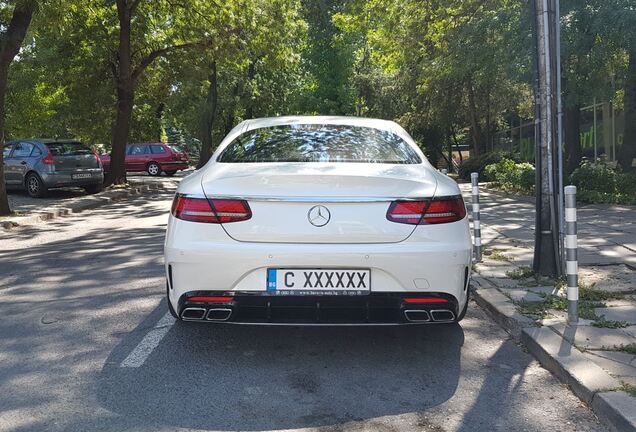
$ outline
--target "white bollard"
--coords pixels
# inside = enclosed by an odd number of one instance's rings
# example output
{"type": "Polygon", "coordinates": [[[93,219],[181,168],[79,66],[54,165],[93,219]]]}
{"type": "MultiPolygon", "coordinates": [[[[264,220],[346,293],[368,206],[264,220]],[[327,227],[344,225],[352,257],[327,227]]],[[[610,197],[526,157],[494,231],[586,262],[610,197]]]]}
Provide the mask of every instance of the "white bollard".
{"type": "Polygon", "coordinates": [[[478,179],[478,173],[474,172],[475,173],[471,173],[472,195],[472,208],[473,222],[474,240],[475,262],[482,262],[482,250],[481,237],[480,216],[479,192],[478,179]]]}
{"type": "Polygon", "coordinates": [[[567,292],[568,306],[568,323],[578,323],[578,303],[579,299],[578,276],[578,264],[577,249],[578,245],[577,232],[576,201],[576,186],[566,186],[564,189],[565,211],[565,241],[566,263],[567,292]]]}

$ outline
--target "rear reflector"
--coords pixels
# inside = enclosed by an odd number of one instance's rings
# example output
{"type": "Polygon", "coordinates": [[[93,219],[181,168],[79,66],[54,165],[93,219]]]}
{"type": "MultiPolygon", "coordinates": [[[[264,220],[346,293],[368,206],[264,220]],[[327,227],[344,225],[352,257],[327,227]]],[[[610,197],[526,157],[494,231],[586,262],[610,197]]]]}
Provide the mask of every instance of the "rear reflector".
{"type": "Polygon", "coordinates": [[[200,302],[221,303],[228,303],[233,301],[235,297],[213,296],[194,296],[192,297],[186,298],[187,303],[188,302],[200,302]]]}
{"type": "Polygon", "coordinates": [[[46,165],[54,165],[55,163],[52,153],[48,149],[48,153],[41,161],[42,163],[46,165]]]}
{"type": "Polygon", "coordinates": [[[173,202],[172,209],[172,213],[176,218],[188,221],[206,223],[227,223],[243,221],[250,219],[252,215],[251,210],[247,202],[242,200],[213,199],[199,198],[193,198],[177,195],[173,202]]]}
{"type": "Polygon", "coordinates": [[[439,297],[434,297],[414,298],[408,297],[402,299],[404,303],[413,304],[429,304],[450,303],[447,299],[439,297]]]}
{"type": "Polygon", "coordinates": [[[466,215],[466,209],[463,200],[461,196],[437,198],[431,200],[415,201],[395,201],[391,203],[386,216],[388,220],[393,222],[414,225],[447,223],[462,220],[466,215]]]}

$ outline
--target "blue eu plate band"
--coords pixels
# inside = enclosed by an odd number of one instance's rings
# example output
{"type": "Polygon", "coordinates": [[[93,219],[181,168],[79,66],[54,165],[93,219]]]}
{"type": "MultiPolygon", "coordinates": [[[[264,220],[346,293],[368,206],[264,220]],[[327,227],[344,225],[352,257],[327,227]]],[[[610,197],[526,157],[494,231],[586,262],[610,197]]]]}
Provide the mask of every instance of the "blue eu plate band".
{"type": "Polygon", "coordinates": [[[271,269],[271,268],[267,270],[267,291],[270,292],[275,292],[276,290],[276,269],[271,269]]]}

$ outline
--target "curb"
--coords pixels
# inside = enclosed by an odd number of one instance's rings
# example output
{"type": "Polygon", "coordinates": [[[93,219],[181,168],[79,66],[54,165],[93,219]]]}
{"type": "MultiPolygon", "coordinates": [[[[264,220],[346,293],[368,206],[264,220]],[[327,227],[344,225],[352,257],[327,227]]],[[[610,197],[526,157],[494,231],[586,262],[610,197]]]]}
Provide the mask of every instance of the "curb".
{"type": "Polygon", "coordinates": [[[636,399],[624,392],[612,390],[621,386],[620,382],[612,377],[599,366],[589,360],[573,345],[549,327],[538,327],[534,321],[518,312],[510,300],[491,283],[485,283],[485,278],[477,277],[480,287],[473,290],[473,297],[478,305],[487,311],[489,315],[511,335],[516,342],[521,342],[543,367],[549,371],[563,383],[569,386],[574,394],[591,407],[594,413],[611,429],[618,432],[636,432],[636,399]]]}
{"type": "Polygon", "coordinates": [[[40,224],[60,217],[90,209],[101,207],[103,205],[129,198],[136,195],[139,195],[164,188],[163,184],[154,183],[146,184],[136,185],[128,189],[105,191],[95,195],[83,197],[79,200],[66,207],[54,207],[50,209],[36,212],[31,215],[0,221],[0,226],[6,230],[10,230],[17,227],[40,224]]]}

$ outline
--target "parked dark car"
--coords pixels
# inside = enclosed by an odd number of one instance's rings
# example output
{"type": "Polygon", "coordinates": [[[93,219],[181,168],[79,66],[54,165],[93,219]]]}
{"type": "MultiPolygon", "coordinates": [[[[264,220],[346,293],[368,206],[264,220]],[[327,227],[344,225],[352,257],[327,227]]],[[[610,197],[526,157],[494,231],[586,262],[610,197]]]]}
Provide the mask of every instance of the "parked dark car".
{"type": "Polygon", "coordinates": [[[90,148],[78,141],[70,140],[31,139],[13,141],[6,144],[3,149],[5,180],[8,188],[24,188],[31,197],[42,197],[52,188],[75,186],[83,188],[89,193],[93,194],[102,190],[104,178],[102,166],[98,155],[90,148]]]}
{"type": "MultiPolygon", "coordinates": [[[[164,171],[168,176],[173,176],[177,171],[189,168],[190,162],[190,156],[178,146],[161,143],[141,143],[139,144],[129,144],[126,149],[125,166],[127,172],[141,172],[145,171],[152,176],[158,176],[164,171]]],[[[105,171],[108,172],[110,167],[110,155],[104,154],[100,156],[105,171]]]]}

